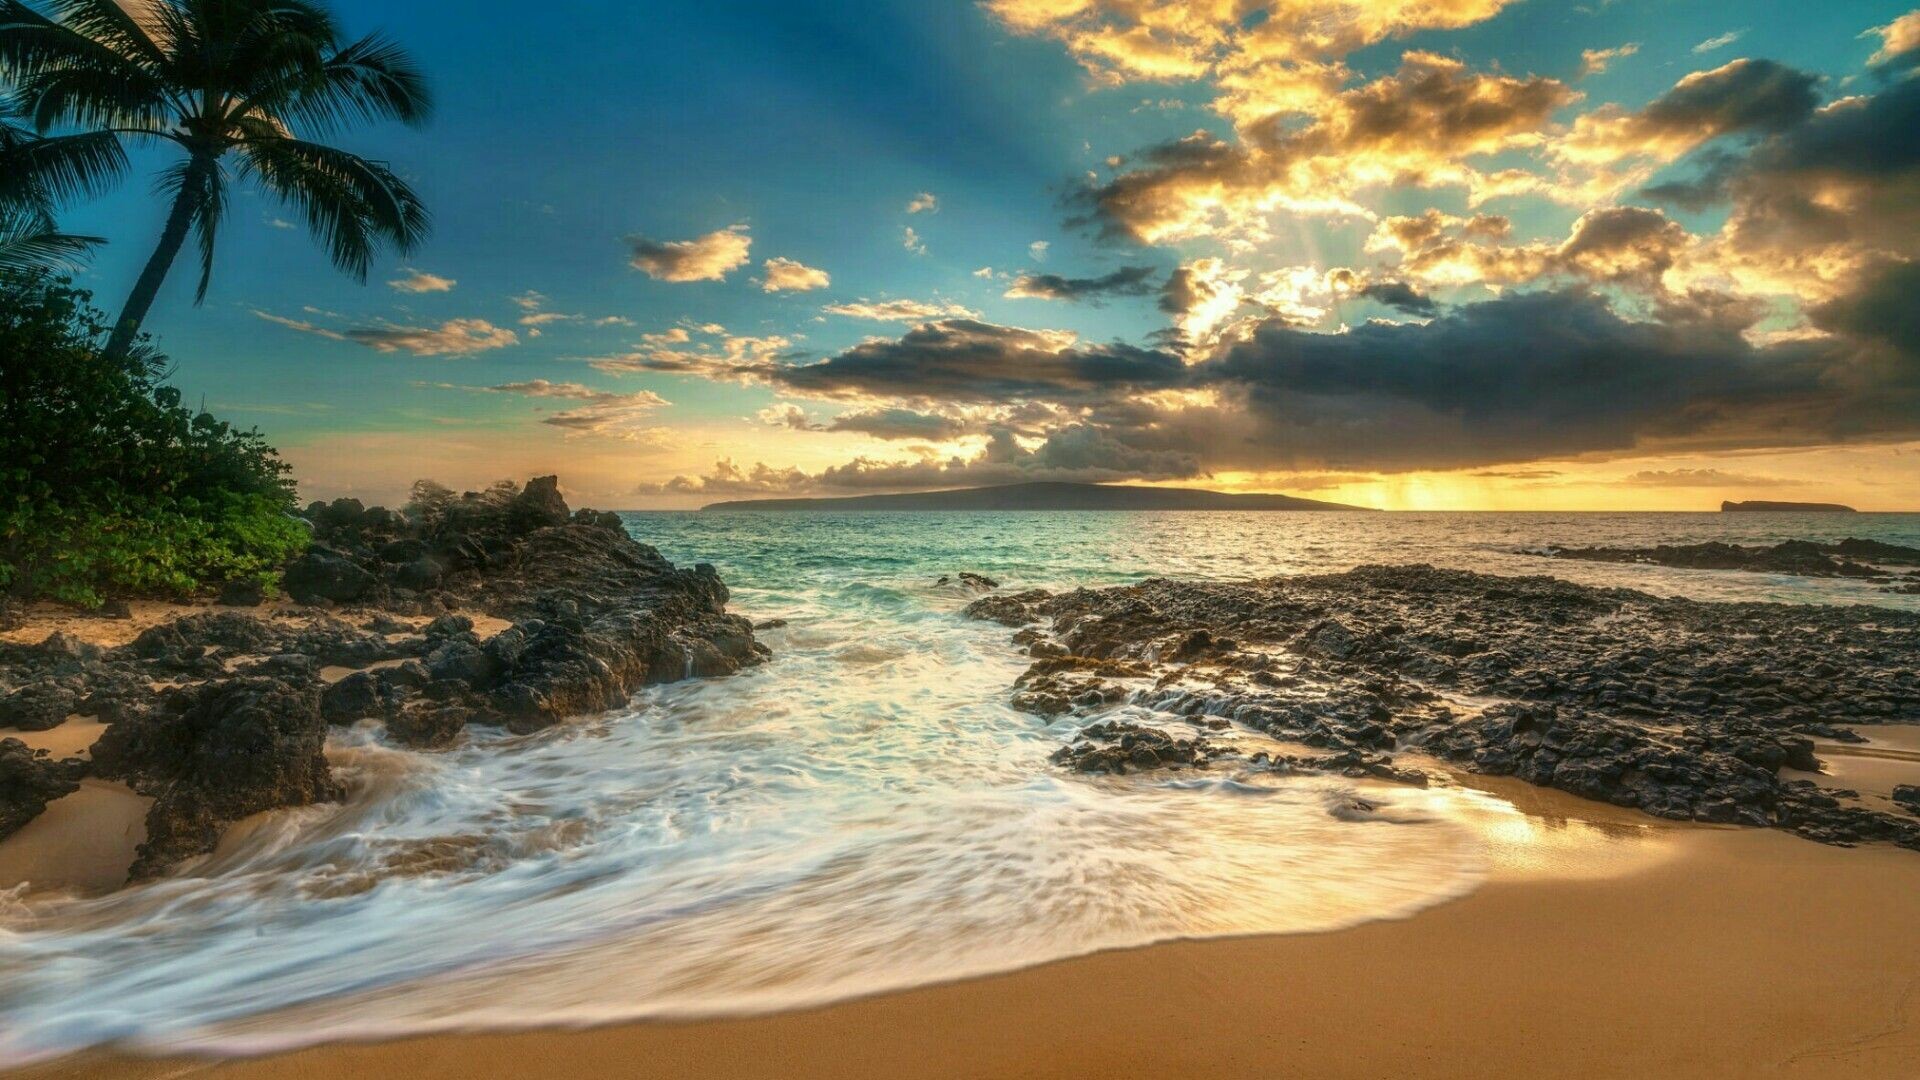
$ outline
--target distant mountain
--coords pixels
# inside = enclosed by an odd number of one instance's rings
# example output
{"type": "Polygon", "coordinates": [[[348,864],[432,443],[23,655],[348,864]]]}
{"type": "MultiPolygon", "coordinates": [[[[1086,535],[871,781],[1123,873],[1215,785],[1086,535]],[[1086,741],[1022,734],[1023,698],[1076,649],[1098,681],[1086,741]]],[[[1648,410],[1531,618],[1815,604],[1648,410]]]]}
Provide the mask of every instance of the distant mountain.
{"type": "Polygon", "coordinates": [[[1742,502],[1722,501],[1721,512],[1813,512],[1856,513],[1854,508],[1839,504],[1783,501],[1752,500],[1742,502]]]}
{"type": "Polygon", "coordinates": [[[885,511],[1120,510],[1366,511],[1370,508],[1272,494],[1234,494],[1195,489],[1162,488],[1081,483],[1037,482],[930,492],[836,498],[802,498],[728,501],[702,507],[708,511],[885,511]]]}

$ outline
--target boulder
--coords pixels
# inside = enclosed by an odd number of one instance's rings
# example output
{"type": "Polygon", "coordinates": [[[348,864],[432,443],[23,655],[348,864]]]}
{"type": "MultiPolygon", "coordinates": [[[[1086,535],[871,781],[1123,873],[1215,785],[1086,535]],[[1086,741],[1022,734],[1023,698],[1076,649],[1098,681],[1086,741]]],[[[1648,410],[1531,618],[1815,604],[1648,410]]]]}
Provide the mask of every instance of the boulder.
{"type": "Polygon", "coordinates": [[[44,810],[47,804],[77,789],[79,785],[80,763],[76,761],[53,761],[45,751],[34,751],[19,739],[0,739],[0,841],[25,825],[44,810]]]}
{"type": "Polygon", "coordinates": [[[137,880],[158,875],[182,859],[210,852],[228,823],[261,811],[334,800],[342,795],[324,756],[327,725],[320,711],[320,689],[313,681],[293,682],[262,676],[246,676],[170,691],[158,709],[144,717],[112,725],[91,750],[98,775],[127,782],[136,792],[156,798],[147,818],[148,837],[139,850],[130,876],[137,880]]]}
{"type": "Polygon", "coordinates": [[[558,488],[556,475],[532,478],[509,504],[507,510],[508,527],[516,534],[523,534],[537,529],[568,524],[572,514],[558,488]]]}
{"type": "Polygon", "coordinates": [[[364,596],[375,583],[373,575],[356,563],[336,553],[313,549],[291,561],[285,569],[283,584],[289,595],[298,602],[309,603],[321,600],[337,603],[352,601],[364,596]]]}
{"type": "Polygon", "coordinates": [[[258,581],[247,579],[234,579],[223,584],[215,602],[222,606],[233,607],[260,607],[265,601],[265,590],[258,581]]]}

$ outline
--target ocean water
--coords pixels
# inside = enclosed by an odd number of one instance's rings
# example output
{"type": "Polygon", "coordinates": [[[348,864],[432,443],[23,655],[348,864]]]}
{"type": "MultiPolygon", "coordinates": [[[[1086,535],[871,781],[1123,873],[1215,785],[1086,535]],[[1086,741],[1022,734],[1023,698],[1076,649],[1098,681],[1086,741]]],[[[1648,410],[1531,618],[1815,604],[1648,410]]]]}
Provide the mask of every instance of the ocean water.
{"type": "Polygon", "coordinates": [[[1364,788],[1371,810],[1356,810],[1352,781],[1211,771],[1114,778],[1066,776],[1046,759],[1084,720],[1045,721],[1008,708],[1009,687],[1025,665],[1003,628],[958,617],[970,596],[936,579],[970,569],[1015,588],[1121,583],[1158,575],[1229,579],[1417,561],[1504,574],[1537,573],[1707,599],[1920,606],[1858,582],[1553,561],[1522,553],[1549,545],[1861,537],[1920,545],[1920,515],[983,513],[866,515],[626,514],[629,529],[677,562],[712,561],[733,589],[735,611],[787,624],[763,633],[775,659],[739,677],[648,689],[626,709],[523,738],[476,730],[454,750],[424,754],[389,746],[376,723],[338,733],[329,752],[354,795],[343,805],[274,813],[237,828],[212,858],[170,879],[103,897],[0,895],[0,1066],[107,1043],[138,1051],[252,1052],[318,1041],[444,1030],[726,1014],[799,1006],[1175,938],[1320,931],[1409,914],[1474,889],[1489,867],[1488,822],[1520,818],[1498,798],[1459,789],[1364,788]]]}

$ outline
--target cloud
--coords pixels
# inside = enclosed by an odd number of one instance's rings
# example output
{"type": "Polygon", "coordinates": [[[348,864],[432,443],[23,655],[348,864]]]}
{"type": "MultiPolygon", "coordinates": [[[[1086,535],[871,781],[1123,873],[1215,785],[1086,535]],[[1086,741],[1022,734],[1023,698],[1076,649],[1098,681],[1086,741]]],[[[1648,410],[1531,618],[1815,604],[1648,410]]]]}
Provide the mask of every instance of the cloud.
{"type": "Polygon", "coordinates": [[[1437,312],[1437,306],[1430,296],[1422,294],[1404,282],[1373,282],[1358,289],[1357,295],[1411,315],[1430,316],[1437,312]]]}
{"type": "Polygon", "coordinates": [[[884,300],[871,301],[864,298],[857,301],[829,305],[822,309],[827,314],[872,321],[918,322],[934,319],[956,317],[974,317],[978,314],[959,304],[949,301],[884,300]]]}
{"type": "Polygon", "coordinates": [[[763,265],[765,274],[762,286],[764,292],[794,291],[803,292],[828,287],[831,282],[829,274],[823,270],[807,266],[797,261],[780,257],[767,259],[763,265]]]}
{"type": "Polygon", "coordinates": [[[1808,312],[1810,321],[1820,329],[1878,343],[1905,357],[1914,375],[1920,377],[1920,262],[1896,261],[1874,265],[1859,275],[1851,291],[1812,308],[1808,312]]]}
{"type": "Polygon", "coordinates": [[[403,267],[406,276],[388,282],[389,286],[397,291],[414,294],[450,292],[457,284],[456,280],[426,272],[403,267]]]}
{"type": "Polygon", "coordinates": [[[743,470],[730,460],[719,461],[713,471],[701,477],[679,476],[663,484],[641,486],[639,494],[786,495],[825,492],[891,491],[1058,480],[1097,482],[1136,479],[1188,479],[1201,475],[1197,460],[1183,453],[1144,450],[1128,446],[1093,428],[1076,426],[1056,432],[1035,448],[1027,449],[1008,431],[995,432],[977,455],[925,456],[890,460],[861,457],[810,475],[796,468],[774,468],[761,463],[743,470]]]}
{"type": "Polygon", "coordinates": [[[1044,240],[1039,240],[1030,244],[1028,249],[1030,257],[1035,261],[1045,261],[1049,253],[1050,243],[1044,240]]]}
{"type": "Polygon", "coordinates": [[[735,465],[729,458],[717,462],[713,471],[701,477],[678,476],[664,483],[643,483],[634,489],[634,494],[686,494],[731,495],[782,494],[804,489],[810,478],[795,468],[776,469],[761,463],[744,470],[735,465]]]}
{"type": "Polygon", "coordinates": [[[1818,104],[1819,77],[1769,60],[1738,59],[1713,70],[1689,74],[1641,110],[1629,113],[1608,105],[1577,118],[1570,136],[1555,145],[1554,153],[1565,160],[1589,164],[1609,165],[1626,156],[1639,156],[1666,163],[1712,140],[1737,133],[1781,131],[1806,121],[1818,104]]]}
{"type": "Polygon", "coordinates": [[[1194,260],[1179,267],[1169,275],[1161,290],[1158,306],[1161,311],[1173,317],[1176,333],[1182,342],[1196,346],[1210,341],[1215,331],[1236,313],[1247,297],[1241,283],[1247,274],[1231,270],[1221,259],[1209,257],[1194,260]]]}
{"type": "Polygon", "coordinates": [[[1720,272],[1752,289],[1818,300],[1846,291],[1865,267],[1887,260],[1920,258],[1920,78],[1896,79],[1874,94],[1843,98],[1755,141],[1744,153],[1709,153],[1694,176],[1648,188],[1644,194],[1694,211],[1724,203],[1730,206],[1726,223],[1709,251],[1720,272]]]}
{"type": "Polygon", "coordinates": [[[1152,279],[1155,270],[1150,266],[1126,266],[1095,278],[1070,278],[1055,274],[1023,274],[1015,279],[1003,295],[1008,298],[1023,298],[1098,303],[1106,297],[1147,295],[1153,291],[1152,279]]]}
{"type": "Polygon", "coordinates": [[[1616,483],[1632,486],[1683,488],[1707,488],[1740,487],[1746,488],[1802,486],[1800,482],[1772,477],[1726,472],[1710,468],[1680,468],[1668,470],[1652,470],[1636,472],[1620,478],[1616,483]]]}
{"type": "Polygon", "coordinates": [[[1175,386],[1184,379],[1182,361],[1170,353],[1119,344],[1079,346],[1070,334],[999,326],[970,319],[950,319],[921,325],[894,340],[868,340],[832,357],[809,364],[772,366],[764,377],[794,393],[821,398],[872,398],[959,403],[1002,402],[1025,398],[1064,401],[1104,399],[1122,390],[1175,386]]]}
{"type": "Polygon", "coordinates": [[[515,394],[523,396],[598,402],[622,401],[641,402],[657,407],[671,404],[650,390],[624,394],[596,389],[576,382],[553,382],[542,378],[525,381],[465,388],[490,392],[515,394]]]}
{"type": "Polygon", "coordinates": [[[1882,44],[1869,60],[1869,65],[1880,68],[1898,68],[1912,66],[1920,62],[1920,10],[1915,10],[1899,17],[1888,24],[1872,28],[1867,32],[1881,37],[1882,44]]]}
{"type": "Polygon", "coordinates": [[[447,320],[436,327],[385,325],[334,330],[308,321],[292,319],[255,309],[256,316],[272,323],[332,340],[356,342],[384,353],[403,351],[419,356],[459,356],[516,345],[519,339],[513,330],[497,327],[481,318],[459,318],[447,320]]]}
{"type": "Polygon", "coordinates": [[[1204,130],[1135,155],[1131,168],[1073,193],[1074,222],[1094,226],[1102,235],[1151,244],[1210,235],[1254,243],[1267,237],[1274,209],[1314,215],[1371,216],[1353,198],[1361,190],[1394,185],[1466,187],[1474,199],[1508,191],[1548,191],[1546,184],[1522,174],[1487,174],[1472,159],[1539,145],[1551,114],[1578,99],[1577,93],[1557,79],[1474,73],[1452,58],[1417,51],[1404,54],[1397,72],[1326,97],[1303,124],[1264,123],[1242,128],[1240,141],[1232,142],[1204,130]]]}
{"type": "Polygon", "coordinates": [[[756,419],[769,426],[792,430],[805,431],[820,430],[820,426],[810,419],[803,408],[788,402],[781,402],[759,411],[756,415],[756,419]]]}
{"type": "Polygon", "coordinates": [[[986,0],[983,6],[1015,33],[1047,36],[1059,41],[1096,79],[1106,82],[1185,80],[1212,75],[1224,82],[1281,83],[1372,43],[1421,31],[1460,28],[1494,17],[1510,0],[1294,0],[1260,5],[1209,0],[986,0]]]}
{"type": "Polygon", "coordinates": [[[1503,243],[1511,226],[1505,217],[1482,216],[1463,219],[1431,210],[1417,217],[1392,217],[1381,222],[1365,244],[1368,252],[1399,255],[1395,272],[1432,286],[1479,284],[1495,286],[1523,284],[1553,277],[1627,285],[1657,291],[1664,287],[1665,276],[1691,244],[1691,238],[1680,225],[1657,210],[1630,206],[1612,206],[1589,211],[1576,220],[1564,242],[1537,241],[1521,244],[1503,243]]]}
{"type": "Polygon", "coordinates": [[[343,333],[322,327],[310,321],[300,320],[278,315],[262,310],[254,309],[253,314],[257,317],[274,324],[298,331],[330,339],[343,341],[348,339],[343,333]]]}
{"type": "Polygon", "coordinates": [[[944,441],[977,431],[978,427],[963,418],[937,413],[923,412],[896,407],[849,412],[836,417],[823,428],[829,431],[859,433],[882,439],[944,441]]]}
{"type": "Polygon", "coordinates": [[[1469,474],[1476,478],[1486,478],[1520,480],[1542,480],[1560,477],[1564,475],[1561,471],[1548,469],[1516,469],[1512,470],[1500,470],[1480,471],[1469,474]]]}
{"type": "Polygon", "coordinates": [[[1606,72],[1614,60],[1636,55],[1640,47],[1638,43],[1628,43],[1617,47],[1601,49],[1586,49],[1582,51],[1581,78],[1606,72]]]}
{"type": "Polygon", "coordinates": [[[658,241],[639,236],[630,236],[627,241],[631,249],[630,265],[657,280],[679,283],[722,280],[732,271],[748,262],[751,241],[746,224],[737,224],[690,240],[678,241],[658,241]]]}
{"type": "Polygon", "coordinates": [[[513,330],[497,327],[481,318],[458,318],[448,320],[435,327],[387,326],[347,329],[344,338],[386,353],[404,351],[419,356],[465,355],[516,345],[519,339],[513,330]]]}
{"type": "Polygon", "coordinates": [[[909,214],[916,214],[924,212],[938,212],[938,202],[934,193],[922,192],[913,197],[905,207],[905,212],[909,214]]]}
{"type": "Polygon", "coordinates": [[[632,441],[654,441],[660,432],[645,425],[655,411],[671,403],[652,391],[620,393],[601,390],[574,382],[554,382],[542,379],[485,386],[438,384],[444,388],[570,401],[580,403],[543,417],[540,423],[560,428],[570,435],[588,435],[632,441]]]}
{"type": "Polygon", "coordinates": [[[905,249],[915,255],[926,255],[928,250],[926,245],[915,229],[910,226],[903,230],[902,242],[905,249]]]}
{"type": "Polygon", "coordinates": [[[1696,54],[1701,54],[1721,48],[1734,43],[1744,36],[1747,30],[1743,28],[1726,32],[1703,41],[1693,46],[1691,51],[1696,54]]]}
{"type": "Polygon", "coordinates": [[[1194,372],[1201,381],[1242,385],[1265,457],[1275,467],[1307,465],[1392,470],[1471,467],[1588,453],[1620,453],[1653,444],[1718,448],[1805,445],[1855,439],[1908,438],[1920,432],[1920,380],[1862,365],[1861,342],[1836,336],[1754,347],[1736,329],[1708,322],[1637,322],[1620,317],[1599,295],[1577,289],[1519,295],[1455,307],[1426,324],[1368,324],[1340,334],[1319,334],[1271,321],[1194,372]]]}
{"type": "Polygon", "coordinates": [[[778,335],[754,336],[729,334],[724,327],[712,324],[696,328],[697,335],[684,326],[642,336],[643,348],[629,353],[591,358],[587,361],[592,368],[611,374],[635,374],[649,372],[696,376],[719,382],[763,382],[779,356],[793,345],[790,339],[778,335]]]}

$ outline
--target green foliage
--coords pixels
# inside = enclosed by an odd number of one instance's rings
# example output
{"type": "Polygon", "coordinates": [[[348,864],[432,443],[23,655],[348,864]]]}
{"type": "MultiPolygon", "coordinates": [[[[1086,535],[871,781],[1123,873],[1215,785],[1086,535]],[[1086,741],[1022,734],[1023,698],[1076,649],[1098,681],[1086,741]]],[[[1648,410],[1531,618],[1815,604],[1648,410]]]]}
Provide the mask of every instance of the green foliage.
{"type": "Polygon", "coordinates": [[[183,595],[228,580],[252,580],[271,587],[278,566],[307,543],[305,528],[290,516],[295,497],[286,466],[259,435],[182,406],[178,390],[164,384],[165,362],[143,350],[122,358],[108,357],[99,345],[105,329],[87,294],[45,275],[0,275],[0,587],[18,597],[43,596],[95,606],[110,594],[183,595]]]}

